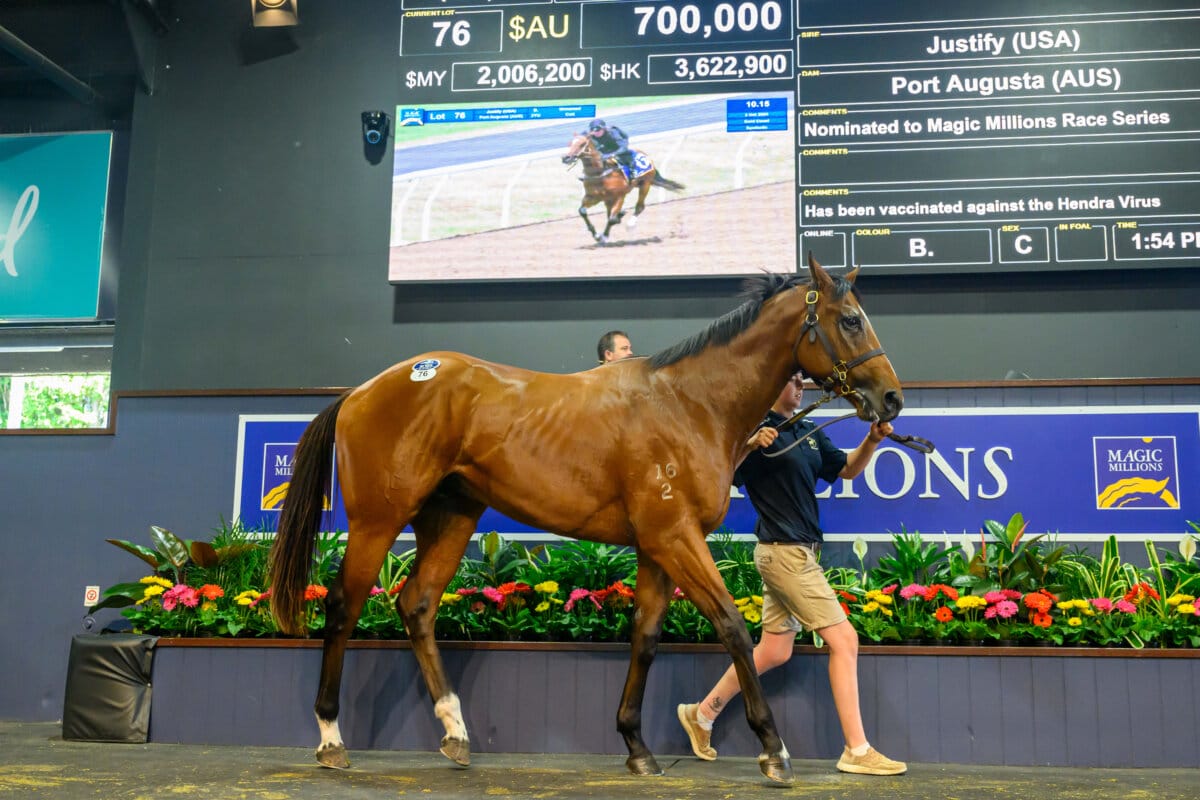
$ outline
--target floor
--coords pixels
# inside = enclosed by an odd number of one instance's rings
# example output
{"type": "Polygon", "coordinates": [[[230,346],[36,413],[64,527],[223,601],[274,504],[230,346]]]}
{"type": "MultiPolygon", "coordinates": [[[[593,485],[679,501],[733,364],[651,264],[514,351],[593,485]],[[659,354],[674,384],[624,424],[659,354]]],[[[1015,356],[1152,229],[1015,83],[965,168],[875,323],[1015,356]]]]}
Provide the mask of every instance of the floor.
{"type": "Polygon", "coordinates": [[[0,800],[34,798],[52,800],[162,800],[169,797],[190,800],[302,800],[398,798],[535,798],[542,800],[577,798],[618,798],[736,800],[789,797],[856,800],[952,800],[1049,800],[1073,798],[1084,800],[1195,800],[1200,797],[1200,772],[1191,769],[1123,770],[912,764],[907,775],[885,778],[839,774],[831,761],[794,761],[795,781],[790,787],[771,784],[763,779],[753,758],[731,758],[708,764],[692,758],[663,758],[664,777],[642,779],[628,774],[620,757],[588,755],[475,754],[470,769],[457,769],[436,752],[352,752],[352,769],[343,772],[319,768],[309,749],[255,747],[112,744],[62,741],[58,723],[0,722],[0,800]]]}

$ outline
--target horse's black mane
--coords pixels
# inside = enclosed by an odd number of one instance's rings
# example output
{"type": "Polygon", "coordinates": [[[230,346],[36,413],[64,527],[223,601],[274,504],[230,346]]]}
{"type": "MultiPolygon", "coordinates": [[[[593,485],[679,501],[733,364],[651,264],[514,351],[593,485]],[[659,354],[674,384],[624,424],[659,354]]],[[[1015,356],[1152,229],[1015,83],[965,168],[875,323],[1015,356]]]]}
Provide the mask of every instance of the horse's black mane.
{"type": "MultiPolygon", "coordinates": [[[[717,319],[704,329],[682,341],[650,356],[649,362],[651,369],[657,369],[673,364],[698,353],[710,346],[726,344],[754,323],[766,301],[778,294],[794,287],[810,285],[806,274],[785,274],[765,272],[744,280],[740,296],[744,302],[736,308],[717,319]]],[[[831,276],[834,287],[834,297],[839,298],[854,290],[853,285],[841,277],[831,276]]]]}

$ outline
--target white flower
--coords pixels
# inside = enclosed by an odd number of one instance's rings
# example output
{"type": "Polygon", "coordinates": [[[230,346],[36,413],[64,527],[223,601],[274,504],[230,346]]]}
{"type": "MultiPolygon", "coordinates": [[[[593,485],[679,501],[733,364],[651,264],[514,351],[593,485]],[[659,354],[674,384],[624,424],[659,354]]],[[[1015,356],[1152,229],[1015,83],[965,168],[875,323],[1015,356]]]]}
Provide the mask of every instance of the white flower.
{"type": "Polygon", "coordinates": [[[1179,550],[1181,555],[1185,561],[1190,561],[1196,553],[1197,547],[1196,537],[1189,535],[1181,539],[1179,545],[1179,550]]]}
{"type": "Polygon", "coordinates": [[[860,536],[854,540],[852,547],[854,553],[860,561],[864,560],[868,550],[868,545],[865,539],[860,536]]]}
{"type": "Polygon", "coordinates": [[[967,562],[970,562],[973,558],[975,554],[975,549],[970,537],[965,532],[961,539],[963,555],[967,562]]]}

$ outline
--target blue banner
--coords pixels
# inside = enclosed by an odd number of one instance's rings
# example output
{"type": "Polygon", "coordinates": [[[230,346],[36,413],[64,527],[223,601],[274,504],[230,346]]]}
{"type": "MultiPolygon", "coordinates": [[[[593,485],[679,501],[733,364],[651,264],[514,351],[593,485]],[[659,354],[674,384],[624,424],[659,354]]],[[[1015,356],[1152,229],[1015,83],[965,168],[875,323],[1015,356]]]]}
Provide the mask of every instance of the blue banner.
{"type": "MultiPolygon", "coordinates": [[[[934,441],[937,451],[922,455],[885,439],[862,476],[822,486],[822,523],[828,540],[886,539],[901,529],[926,534],[978,532],[984,519],[1004,521],[1018,511],[1029,521],[1029,533],[1054,532],[1065,540],[1093,540],[1116,534],[1122,539],[1173,538],[1191,530],[1187,520],[1200,520],[1200,408],[1190,406],[1134,407],[912,409],[894,423],[898,433],[911,433],[934,441]]],[[[290,472],[290,452],[308,422],[295,418],[243,418],[235,515],[273,530],[278,498],[290,472]]],[[[735,488],[723,527],[737,534],[753,533],[756,516],[749,502],[735,488]]],[[[493,530],[523,538],[543,538],[541,532],[488,509],[478,523],[481,533],[493,530]]],[[[850,451],[860,443],[867,429],[860,421],[847,421],[825,428],[836,445],[850,451]]],[[[331,518],[333,529],[346,530],[345,514],[339,505],[331,518]]]]}
{"type": "Polygon", "coordinates": [[[38,136],[0,136],[0,321],[92,320],[97,318],[102,249],[108,189],[112,133],[106,132],[38,136]]]}

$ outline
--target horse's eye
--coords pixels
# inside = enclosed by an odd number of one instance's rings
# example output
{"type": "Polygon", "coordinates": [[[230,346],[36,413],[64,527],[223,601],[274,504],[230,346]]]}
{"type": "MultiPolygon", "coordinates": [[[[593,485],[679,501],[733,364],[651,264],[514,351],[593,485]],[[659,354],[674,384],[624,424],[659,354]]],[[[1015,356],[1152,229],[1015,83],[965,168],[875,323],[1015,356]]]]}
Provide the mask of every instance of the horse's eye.
{"type": "Polygon", "coordinates": [[[847,330],[853,332],[858,332],[862,330],[862,320],[857,316],[848,315],[841,318],[841,325],[847,330]]]}

